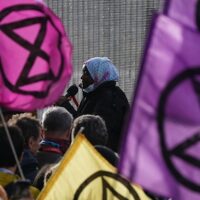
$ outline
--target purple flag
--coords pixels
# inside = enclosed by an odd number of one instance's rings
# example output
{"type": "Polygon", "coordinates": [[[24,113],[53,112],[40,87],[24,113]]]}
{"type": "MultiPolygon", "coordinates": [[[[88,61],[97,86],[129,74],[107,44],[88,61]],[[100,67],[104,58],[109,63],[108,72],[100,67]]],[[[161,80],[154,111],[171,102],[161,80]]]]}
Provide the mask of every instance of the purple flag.
{"type": "Polygon", "coordinates": [[[0,105],[8,109],[30,111],[53,104],[63,92],[70,79],[72,71],[72,47],[68,37],[60,20],[48,7],[38,0],[0,0],[0,81],[0,105]]]}
{"type": "Polygon", "coordinates": [[[166,12],[165,14],[172,18],[188,27],[196,30],[200,30],[200,0],[168,0],[167,3],[167,7],[166,12]]]}
{"type": "Polygon", "coordinates": [[[138,82],[129,124],[127,128],[127,134],[122,147],[120,164],[119,165],[119,172],[134,182],[141,184],[144,188],[152,192],[168,197],[172,197],[177,200],[195,200],[200,199],[200,54],[200,34],[190,29],[163,15],[156,17],[144,63],[142,67],[141,76],[138,82]]]}

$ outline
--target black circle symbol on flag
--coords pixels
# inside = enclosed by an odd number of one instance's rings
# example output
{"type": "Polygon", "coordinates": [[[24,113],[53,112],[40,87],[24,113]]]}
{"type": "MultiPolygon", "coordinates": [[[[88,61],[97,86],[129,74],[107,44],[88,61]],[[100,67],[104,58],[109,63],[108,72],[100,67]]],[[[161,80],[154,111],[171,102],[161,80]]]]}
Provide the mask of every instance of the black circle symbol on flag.
{"type": "MultiPolygon", "coordinates": [[[[190,148],[194,147],[196,145],[200,142],[200,132],[194,133],[187,137],[183,136],[179,133],[178,137],[183,137],[183,140],[179,143],[172,146],[174,147],[170,147],[166,140],[167,136],[169,137],[170,134],[174,134],[168,130],[167,131],[166,124],[166,111],[168,102],[170,97],[177,87],[181,87],[181,85],[186,81],[191,81],[191,91],[194,93],[198,102],[200,95],[200,83],[198,79],[200,72],[200,67],[193,68],[187,69],[183,71],[170,81],[161,93],[158,104],[157,111],[157,125],[160,138],[160,144],[162,153],[165,161],[170,171],[179,183],[191,190],[200,193],[200,184],[197,180],[192,180],[192,178],[187,176],[187,178],[183,172],[184,170],[184,164],[187,168],[188,166],[192,169],[199,170],[200,174],[200,159],[193,155],[187,153],[186,151],[190,148]],[[183,162],[182,167],[176,165],[174,158],[177,158],[183,162]]],[[[180,100],[177,104],[181,104],[180,100]]]]}
{"type": "Polygon", "coordinates": [[[101,181],[102,185],[98,187],[102,187],[101,189],[102,193],[102,197],[100,199],[104,200],[108,200],[108,191],[111,192],[113,197],[115,197],[120,200],[127,200],[129,199],[140,200],[140,198],[135,190],[131,184],[125,179],[119,175],[117,174],[106,171],[99,171],[95,173],[94,173],[83,182],[76,191],[74,196],[73,200],[76,200],[81,199],[81,195],[84,190],[90,185],[92,185],[93,181],[98,180],[96,179],[101,179],[101,181]],[[125,194],[120,193],[120,191],[116,191],[116,187],[115,189],[116,184],[122,184],[126,189],[127,191],[123,193],[125,194]],[[108,180],[109,179],[111,179],[115,181],[113,185],[110,184],[108,180]]]}
{"type": "Polygon", "coordinates": [[[17,44],[29,52],[28,58],[25,58],[25,63],[19,75],[16,79],[15,85],[9,80],[5,71],[6,65],[4,67],[0,59],[0,70],[5,85],[12,91],[16,93],[27,95],[31,95],[37,98],[43,98],[47,96],[51,87],[60,77],[63,71],[64,67],[64,58],[63,53],[61,49],[61,45],[62,35],[58,28],[53,21],[52,18],[45,13],[44,12],[43,8],[37,5],[27,4],[21,4],[9,7],[4,9],[0,12],[0,31],[17,44]],[[49,65],[50,59],[49,55],[41,48],[47,34],[47,23],[57,34],[57,42],[56,46],[60,57],[60,62],[58,68],[58,72],[55,74],[49,65]],[[23,37],[23,35],[20,35],[15,32],[15,29],[22,28],[26,28],[33,25],[40,25],[40,27],[35,40],[33,44],[23,37]],[[25,19],[17,20],[13,19],[13,21],[6,23],[1,23],[4,20],[11,14],[14,12],[26,12],[31,11],[38,12],[40,15],[32,17],[25,19]],[[30,72],[32,69],[37,58],[40,58],[48,64],[49,68],[47,72],[44,72],[30,76],[30,72]],[[27,90],[23,89],[23,86],[30,85],[42,81],[48,81],[48,85],[40,90],[27,90]]]}

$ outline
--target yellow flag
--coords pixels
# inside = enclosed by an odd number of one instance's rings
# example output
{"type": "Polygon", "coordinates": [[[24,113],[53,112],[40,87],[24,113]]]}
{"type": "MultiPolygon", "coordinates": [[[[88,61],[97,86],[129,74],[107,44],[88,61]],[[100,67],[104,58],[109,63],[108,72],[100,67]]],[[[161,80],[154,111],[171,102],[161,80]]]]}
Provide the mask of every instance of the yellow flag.
{"type": "Polygon", "coordinates": [[[135,185],[131,185],[128,181],[120,176],[116,173],[116,169],[105,160],[86,139],[82,134],[78,134],[74,142],[74,143],[65,155],[56,171],[47,183],[47,184],[40,194],[38,198],[40,200],[104,200],[149,200],[140,187],[135,185]]]}

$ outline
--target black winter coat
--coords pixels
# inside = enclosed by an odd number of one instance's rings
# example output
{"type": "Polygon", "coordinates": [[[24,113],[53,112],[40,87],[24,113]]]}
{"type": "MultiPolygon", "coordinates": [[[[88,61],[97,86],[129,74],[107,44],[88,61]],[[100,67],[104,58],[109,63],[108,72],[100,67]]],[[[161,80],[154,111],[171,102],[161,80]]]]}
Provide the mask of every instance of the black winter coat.
{"type": "Polygon", "coordinates": [[[105,121],[108,131],[109,137],[107,146],[113,150],[117,152],[118,152],[120,143],[121,133],[123,128],[124,122],[127,112],[129,109],[129,104],[127,99],[123,91],[117,86],[115,81],[109,81],[102,84],[98,87],[92,92],[84,94],[84,96],[81,102],[77,111],[77,115],[79,116],[85,114],[93,114],[101,116],[105,121]]]}

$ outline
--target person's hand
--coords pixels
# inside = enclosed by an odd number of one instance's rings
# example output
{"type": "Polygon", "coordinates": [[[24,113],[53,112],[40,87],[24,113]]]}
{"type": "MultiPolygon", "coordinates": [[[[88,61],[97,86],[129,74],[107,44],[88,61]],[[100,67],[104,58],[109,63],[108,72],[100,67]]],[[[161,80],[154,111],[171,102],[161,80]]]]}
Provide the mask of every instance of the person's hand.
{"type": "Polygon", "coordinates": [[[3,187],[0,185],[0,199],[4,200],[8,200],[7,194],[3,187]]]}
{"type": "Polygon", "coordinates": [[[58,100],[55,104],[56,106],[60,106],[65,102],[70,100],[64,96],[60,96],[58,100]]]}
{"type": "Polygon", "coordinates": [[[56,103],[55,102],[55,106],[58,106],[63,107],[70,112],[73,116],[74,117],[76,117],[77,113],[77,112],[71,104],[70,101],[71,101],[71,97],[68,97],[68,98],[64,96],[60,96],[60,97],[56,103]]]}

